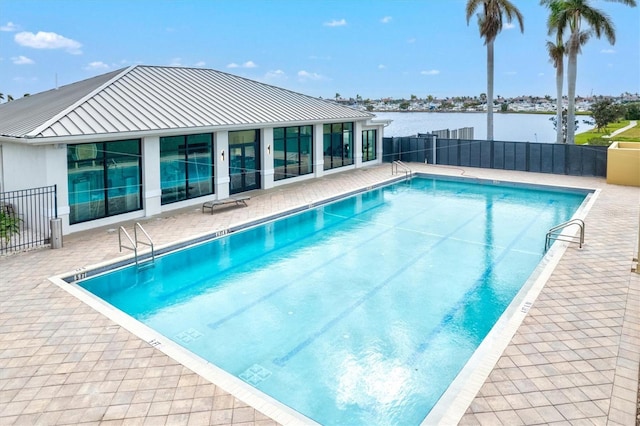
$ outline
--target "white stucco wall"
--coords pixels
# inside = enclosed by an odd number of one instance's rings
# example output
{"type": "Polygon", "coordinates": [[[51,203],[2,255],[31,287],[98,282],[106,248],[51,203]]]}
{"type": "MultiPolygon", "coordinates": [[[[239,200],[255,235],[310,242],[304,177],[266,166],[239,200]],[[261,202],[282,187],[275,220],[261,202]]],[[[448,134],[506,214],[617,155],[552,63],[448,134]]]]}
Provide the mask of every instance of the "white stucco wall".
{"type": "MultiPolygon", "coordinates": [[[[53,185],[57,185],[58,205],[58,215],[62,220],[64,234],[106,226],[116,227],[119,223],[162,213],[190,206],[199,206],[206,200],[217,198],[222,199],[229,197],[229,154],[228,131],[222,130],[213,133],[214,151],[215,193],[209,196],[186,200],[161,206],[160,157],[160,135],[142,137],[143,171],[142,175],[143,191],[143,210],[123,214],[94,220],[73,225],[69,224],[68,180],[67,175],[67,145],[63,143],[44,145],[31,145],[27,142],[17,143],[10,141],[1,141],[0,170],[3,191],[19,190],[53,185]]],[[[335,169],[324,172],[323,131],[323,123],[317,123],[313,125],[314,155],[314,173],[274,182],[273,151],[273,127],[260,128],[261,136],[260,152],[262,173],[261,180],[261,189],[268,189],[273,187],[316,178],[354,168],[382,162],[382,142],[384,126],[370,123],[365,124],[356,122],[354,129],[354,165],[335,169]],[[362,162],[362,130],[377,128],[377,160],[365,163],[362,162]]]]}
{"type": "MultiPolygon", "coordinates": [[[[3,191],[10,191],[21,190],[38,187],[54,184],[47,181],[47,155],[45,146],[34,146],[22,144],[2,142],[3,178],[3,191]]],[[[64,171],[66,174],[66,165],[64,171]]]]}

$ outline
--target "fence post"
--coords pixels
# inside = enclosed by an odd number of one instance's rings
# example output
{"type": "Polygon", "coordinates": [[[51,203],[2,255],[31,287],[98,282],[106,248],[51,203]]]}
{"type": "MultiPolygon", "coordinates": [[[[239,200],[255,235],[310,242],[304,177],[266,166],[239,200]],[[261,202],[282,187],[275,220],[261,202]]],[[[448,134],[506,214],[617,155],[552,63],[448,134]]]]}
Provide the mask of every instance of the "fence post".
{"type": "Polygon", "coordinates": [[[51,244],[51,249],[57,249],[62,248],[63,245],[62,220],[58,217],[50,219],[51,244]]]}
{"type": "Polygon", "coordinates": [[[436,165],[437,163],[437,136],[434,134],[432,138],[433,144],[433,164],[436,165]]]}

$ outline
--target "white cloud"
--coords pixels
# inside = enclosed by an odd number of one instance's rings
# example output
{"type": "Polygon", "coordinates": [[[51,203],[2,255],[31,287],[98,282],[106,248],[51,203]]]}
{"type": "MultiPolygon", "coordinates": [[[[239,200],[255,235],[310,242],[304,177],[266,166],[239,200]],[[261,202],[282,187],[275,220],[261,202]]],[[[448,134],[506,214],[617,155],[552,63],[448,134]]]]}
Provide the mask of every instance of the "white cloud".
{"type": "Polygon", "coordinates": [[[424,70],[419,73],[422,75],[436,75],[440,74],[440,71],[438,70],[433,69],[431,70],[424,70]]]}
{"type": "Polygon", "coordinates": [[[304,70],[300,70],[297,74],[300,81],[312,80],[314,81],[325,80],[325,77],[319,74],[315,73],[311,73],[304,70]]]}
{"type": "Polygon", "coordinates": [[[258,66],[252,61],[247,61],[242,64],[232,63],[231,63],[227,65],[227,68],[255,68],[258,66]]]}
{"type": "Polygon", "coordinates": [[[510,76],[513,75],[517,75],[517,72],[515,71],[508,71],[503,74],[508,75],[510,76]]]}
{"type": "Polygon", "coordinates": [[[171,66],[175,66],[179,67],[182,66],[182,58],[176,57],[177,58],[172,58],[169,65],[171,66]]]}
{"type": "Polygon", "coordinates": [[[383,64],[379,64],[378,67],[378,69],[384,69],[387,67],[383,64]]]}
{"type": "Polygon", "coordinates": [[[542,76],[546,75],[542,72],[538,73],[538,76],[542,76]]]}
{"type": "Polygon", "coordinates": [[[81,48],[82,44],[76,41],[52,32],[43,32],[41,31],[36,34],[29,32],[21,32],[16,34],[14,38],[17,43],[22,46],[38,49],[63,49],[72,54],[82,54],[81,48]]]}
{"type": "Polygon", "coordinates": [[[335,20],[335,19],[324,23],[324,24],[322,25],[331,27],[346,26],[347,24],[347,23],[345,19],[335,20]]]}
{"type": "Polygon", "coordinates": [[[27,57],[20,55],[21,56],[13,57],[11,59],[13,63],[13,64],[20,65],[25,65],[34,64],[35,62],[31,59],[27,57]]]}
{"type": "Polygon", "coordinates": [[[199,61],[194,64],[195,67],[202,67],[206,66],[206,62],[204,61],[199,61]]]}
{"type": "Polygon", "coordinates": [[[285,80],[289,77],[287,77],[285,72],[279,69],[277,70],[269,71],[265,74],[264,78],[266,81],[281,80],[285,80]]]}
{"type": "Polygon", "coordinates": [[[105,63],[101,61],[94,61],[87,64],[84,68],[84,69],[89,71],[98,70],[103,70],[111,68],[105,63]]]}
{"type": "Polygon", "coordinates": [[[511,29],[515,28],[515,24],[511,22],[507,22],[504,24],[504,28],[507,29],[511,29]]]}
{"type": "Polygon", "coordinates": [[[605,54],[613,54],[617,52],[613,49],[603,49],[599,52],[605,54]]]}
{"type": "Polygon", "coordinates": [[[390,16],[386,16],[384,17],[379,21],[384,24],[388,23],[392,21],[392,17],[390,16]]]}
{"type": "Polygon", "coordinates": [[[2,26],[0,26],[0,31],[7,32],[13,32],[18,30],[20,28],[12,22],[7,22],[7,24],[2,26]]]}

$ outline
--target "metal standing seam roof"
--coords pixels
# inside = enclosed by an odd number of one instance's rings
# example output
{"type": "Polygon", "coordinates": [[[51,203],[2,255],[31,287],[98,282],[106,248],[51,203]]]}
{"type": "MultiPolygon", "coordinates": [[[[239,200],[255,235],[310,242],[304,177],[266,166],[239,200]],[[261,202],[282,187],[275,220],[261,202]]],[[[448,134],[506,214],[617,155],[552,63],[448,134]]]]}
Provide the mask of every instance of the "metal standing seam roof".
{"type": "Polygon", "coordinates": [[[137,65],[129,68],[119,70],[0,105],[0,136],[42,139],[53,137],[67,137],[205,127],[273,124],[298,122],[372,119],[374,115],[327,101],[230,74],[210,69],[137,65]]]}

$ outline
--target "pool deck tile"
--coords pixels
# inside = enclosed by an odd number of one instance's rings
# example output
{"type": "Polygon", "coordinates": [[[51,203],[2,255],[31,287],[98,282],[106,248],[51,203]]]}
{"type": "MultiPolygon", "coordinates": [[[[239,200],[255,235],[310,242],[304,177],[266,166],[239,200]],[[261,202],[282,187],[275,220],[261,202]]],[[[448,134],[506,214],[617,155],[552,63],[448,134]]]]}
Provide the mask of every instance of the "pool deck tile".
{"type": "MultiPolygon", "coordinates": [[[[211,424],[274,425],[278,422],[187,368],[51,282],[48,277],[120,258],[115,225],[65,236],[62,250],[41,249],[0,257],[0,424],[149,424],[194,425],[211,424]]],[[[600,189],[598,196],[586,217],[586,244],[582,249],[569,245],[507,347],[470,403],[458,415],[460,425],[572,424],[630,425],[635,423],[640,359],[640,274],[631,273],[632,259],[637,253],[640,192],[638,188],[609,185],[603,179],[468,168],[410,164],[414,170],[437,174],[600,189]]],[[[213,215],[201,213],[198,206],[139,220],[158,246],[207,234],[378,183],[392,177],[389,164],[328,175],[322,178],[250,193],[249,207],[220,209],[213,215]]],[[[133,221],[124,224],[132,230],[133,221]]]]}

